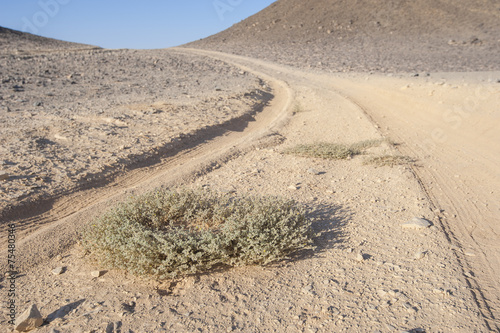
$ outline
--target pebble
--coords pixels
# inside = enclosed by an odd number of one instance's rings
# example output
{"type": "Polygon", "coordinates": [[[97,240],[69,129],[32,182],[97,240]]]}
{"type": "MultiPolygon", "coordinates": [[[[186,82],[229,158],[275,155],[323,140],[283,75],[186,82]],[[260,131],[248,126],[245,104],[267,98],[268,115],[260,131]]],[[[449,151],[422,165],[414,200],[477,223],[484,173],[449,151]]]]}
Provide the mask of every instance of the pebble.
{"type": "Polygon", "coordinates": [[[55,134],[54,137],[55,139],[62,140],[68,140],[68,138],[59,134],[55,134]]]}
{"type": "Polygon", "coordinates": [[[309,174],[318,175],[321,173],[313,168],[309,168],[307,171],[309,174]]]}
{"type": "Polygon", "coordinates": [[[416,260],[419,260],[424,258],[426,254],[426,251],[417,251],[414,256],[415,261],[416,260]]]}
{"type": "Polygon", "coordinates": [[[36,305],[32,303],[16,320],[15,330],[22,332],[27,332],[37,328],[43,324],[43,319],[36,305]]]}
{"type": "Polygon", "coordinates": [[[58,267],[54,269],[50,272],[53,272],[51,273],[55,275],[59,275],[63,273],[64,273],[65,269],[66,268],[61,266],[59,267],[58,267]]]}
{"type": "Polygon", "coordinates": [[[357,260],[355,261],[361,262],[365,260],[363,253],[360,251],[358,251],[355,258],[357,260]]]}
{"type": "Polygon", "coordinates": [[[6,171],[0,171],[0,181],[4,180],[8,180],[10,176],[9,175],[6,171]]]}
{"type": "Polygon", "coordinates": [[[18,272],[16,271],[8,271],[4,273],[4,276],[8,279],[12,278],[17,276],[18,272]]]}
{"type": "Polygon", "coordinates": [[[302,292],[305,294],[309,294],[314,295],[316,294],[314,290],[312,285],[309,285],[302,288],[302,292]]]}
{"type": "Polygon", "coordinates": [[[5,112],[11,112],[10,108],[7,106],[0,106],[0,111],[5,112]]]}
{"type": "Polygon", "coordinates": [[[92,271],[91,274],[91,276],[96,278],[100,277],[106,273],[106,271],[100,270],[95,270],[97,271],[92,271]]]}
{"type": "Polygon", "coordinates": [[[298,190],[300,187],[296,185],[290,185],[288,188],[288,189],[293,190],[298,190]]]}
{"type": "Polygon", "coordinates": [[[402,224],[402,227],[408,229],[423,229],[427,228],[431,226],[431,223],[425,219],[421,218],[414,217],[414,218],[407,222],[402,224]]]}

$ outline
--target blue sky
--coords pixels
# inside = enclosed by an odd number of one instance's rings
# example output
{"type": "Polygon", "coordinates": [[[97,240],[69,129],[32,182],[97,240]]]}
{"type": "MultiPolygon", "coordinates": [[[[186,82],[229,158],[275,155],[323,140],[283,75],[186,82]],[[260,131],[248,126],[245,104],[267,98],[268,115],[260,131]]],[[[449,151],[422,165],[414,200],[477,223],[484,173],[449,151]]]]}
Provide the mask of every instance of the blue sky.
{"type": "Polygon", "coordinates": [[[269,6],[274,0],[125,0],[0,0],[0,26],[32,33],[43,36],[69,41],[95,45],[108,48],[129,48],[142,49],[171,47],[203,38],[221,31],[269,6]]]}

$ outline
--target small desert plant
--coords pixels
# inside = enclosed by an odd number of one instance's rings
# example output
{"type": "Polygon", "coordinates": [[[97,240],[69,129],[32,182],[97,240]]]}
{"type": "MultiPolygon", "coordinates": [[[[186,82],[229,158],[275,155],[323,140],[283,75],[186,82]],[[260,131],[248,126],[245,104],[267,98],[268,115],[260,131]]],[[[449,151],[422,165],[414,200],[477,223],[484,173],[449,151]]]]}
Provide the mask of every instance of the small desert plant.
{"type": "Polygon", "coordinates": [[[406,156],[394,155],[385,155],[381,156],[376,156],[368,158],[363,162],[365,165],[369,164],[377,166],[377,167],[388,166],[392,167],[398,165],[402,165],[407,164],[412,162],[414,161],[410,158],[406,156]]]}
{"type": "Polygon", "coordinates": [[[316,157],[328,159],[346,159],[356,155],[362,154],[367,149],[380,145],[383,140],[369,140],[348,145],[342,144],[319,142],[321,143],[307,144],[301,144],[286,150],[285,153],[306,157],[316,157]]]}
{"type": "Polygon", "coordinates": [[[294,115],[296,114],[304,111],[304,109],[301,104],[302,103],[298,102],[294,105],[293,109],[293,113],[294,115]]]}
{"type": "Polygon", "coordinates": [[[150,193],[130,200],[117,206],[84,228],[82,232],[82,245],[89,252],[103,265],[126,270],[136,275],[151,275],[161,278],[172,278],[181,275],[203,272],[221,265],[236,266],[250,264],[266,264],[280,259],[300,249],[310,248],[312,242],[311,225],[306,216],[305,210],[292,201],[271,197],[232,197],[227,194],[219,194],[209,191],[182,190],[178,192],[162,190],[150,193]]]}

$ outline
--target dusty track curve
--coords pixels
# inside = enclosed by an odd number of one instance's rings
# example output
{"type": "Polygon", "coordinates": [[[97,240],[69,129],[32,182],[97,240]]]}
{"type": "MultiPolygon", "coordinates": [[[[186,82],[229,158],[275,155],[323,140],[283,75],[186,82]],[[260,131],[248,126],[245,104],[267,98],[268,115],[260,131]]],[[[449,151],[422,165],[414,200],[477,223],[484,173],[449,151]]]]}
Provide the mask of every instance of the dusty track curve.
{"type": "MultiPolygon", "coordinates": [[[[479,84],[471,86],[466,85],[454,96],[462,105],[444,106],[430,98],[423,98],[408,90],[406,84],[402,87],[389,78],[377,78],[374,82],[350,77],[345,78],[341,75],[327,75],[307,73],[266,62],[235,55],[221,54],[216,52],[191,50],[200,54],[219,57],[226,61],[247,65],[287,82],[292,87],[304,84],[314,89],[329,90],[331,94],[336,94],[352,103],[363,112],[383,136],[404,143],[398,148],[400,152],[418,160],[421,167],[412,167],[413,174],[427,196],[440,220],[443,231],[454,248],[454,252],[474,298],[484,318],[492,328],[499,329],[500,305],[499,285],[500,267],[500,210],[498,190],[500,186],[500,121],[497,113],[483,114],[477,110],[492,108],[500,102],[500,91],[496,88],[479,84]]],[[[430,90],[429,97],[433,97],[434,90],[430,90]]]]}
{"type": "MultiPolygon", "coordinates": [[[[420,161],[420,167],[413,167],[413,173],[440,219],[442,228],[453,247],[458,262],[483,318],[491,329],[498,329],[499,305],[498,278],[500,274],[497,220],[498,188],[498,149],[496,133],[482,124],[469,127],[458,134],[446,129],[447,141],[433,140],[431,150],[428,139],[434,129],[440,127],[442,110],[436,109],[435,103],[427,100],[416,93],[401,90],[398,82],[389,78],[367,79],[365,75],[350,77],[304,72],[259,60],[215,52],[189,49],[175,49],[179,52],[195,53],[216,58],[238,66],[269,82],[272,86],[276,98],[241,132],[231,132],[178,154],[154,166],[128,173],[109,186],[72,195],[61,199],[45,214],[16,222],[33,230],[38,225],[44,226],[19,241],[20,251],[33,252],[36,247],[40,256],[29,258],[23,263],[24,267],[39,263],[74,244],[74,236],[77,228],[111,204],[124,198],[131,193],[141,192],[159,185],[169,185],[214,163],[221,163],[228,157],[249,146],[285,124],[290,111],[295,91],[302,87],[339,99],[367,116],[378,129],[379,133],[394,139],[402,144],[398,150],[420,161]],[[462,140],[464,136],[471,138],[476,136],[481,138],[469,142],[462,140]],[[469,162],[465,167],[456,163],[464,159],[469,162]],[[463,176],[464,181],[455,181],[455,175],[463,176]],[[493,178],[477,177],[483,172],[493,178]],[[492,192],[486,196],[483,187],[492,192]],[[479,142],[482,148],[474,149],[479,142]]],[[[487,99],[497,98],[494,91],[487,99]]]]}
{"type": "MultiPolygon", "coordinates": [[[[16,224],[18,230],[17,251],[17,258],[23,258],[22,262],[18,262],[18,268],[22,271],[28,267],[39,264],[70,247],[77,241],[76,232],[81,225],[98,215],[115,202],[124,200],[132,194],[140,193],[161,186],[170,186],[189,178],[200,171],[218,164],[238,153],[247,149],[259,140],[271,134],[285,124],[288,117],[292,96],[291,91],[285,83],[260,72],[242,66],[242,69],[252,73],[264,80],[271,86],[274,97],[262,111],[256,114],[253,121],[239,120],[237,126],[232,126],[234,122],[230,122],[223,134],[216,137],[196,138],[196,142],[202,142],[192,148],[178,151],[174,156],[166,158],[160,163],[136,169],[121,176],[108,185],[70,194],[49,203],[49,207],[43,208],[44,213],[7,222],[16,224]],[[36,253],[37,255],[24,255],[36,253]]],[[[2,262],[2,270],[7,271],[6,263],[2,262]]]]}

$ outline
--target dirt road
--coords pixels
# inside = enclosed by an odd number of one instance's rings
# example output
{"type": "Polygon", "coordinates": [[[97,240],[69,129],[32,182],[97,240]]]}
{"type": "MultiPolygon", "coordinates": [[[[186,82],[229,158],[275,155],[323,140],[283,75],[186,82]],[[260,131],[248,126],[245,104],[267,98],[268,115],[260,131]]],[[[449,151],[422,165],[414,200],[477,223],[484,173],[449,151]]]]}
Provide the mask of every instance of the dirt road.
{"type": "Polygon", "coordinates": [[[380,77],[367,80],[362,79],[337,79],[332,82],[335,88],[362,108],[381,129],[384,134],[404,144],[400,147],[400,151],[419,160],[418,166],[414,168],[415,173],[438,212],[443,228],[452,243],[457,246],[455,253],[463,265],[463,273],[467,276],[475,297],[482,302],[486,312],[492,311],[498,319],[500,314],[499,284],[500,268],[500,113],[497,106],[500,102],[500,86],[493,78],[498,77],[500,73],[487,73],[449,74],[441,73],[429,78],[411,80],[380,77]]]}
{"type": "Polygon", "coordinates": [[[217,136],[199,140],[160,163],[124,175],[111,185],[86,191],[57,201],[45,214],[17,222],[32,231],[21,238],[18,244],[23,258],[19,297],[40,304],[42,315],[53,314],[52,320],[39,330],[46,333],[53,328],[76,332],[94,329],[114,332],[120,329],[146,332],[177,331],[335,332],[413,330],[467,332],[498,331],[498,274],[498,205],[498,119],[499,86],[494,82],[483,81],[489,74],[435,74],[413,78],[357,74],[342,75],[305,72],[263,61],[208,51],[177,49],[177,51],[214,57],[236,65],[262,78],[272,86],[275,98],[254,120],[228,129],[217,136]],[[314,211],[317,252],[300,260],[281,263],[267,268],[246,267],[174,281],[149,281],[112,270],[100,279],[89,279],[88,273],[94,266],[83,259],[75,242],[75,230],[115,202],[156,187],[173,185],[202,186],[239,193],[282,195],[308,205],[314,211]],[[299,143],[324,141],[348,143],[381,138],[393,139],[397,146],[385,144],[369,151],[370,155],[383,156],[401,153],[417,160],[415,164],[379,168],[363,164],[363,156],[345,161],[329,161],[284,155],[284,149],[299,143]],[[414,216],[426,217],[435,225],[423,231],[405,230],[399,225],[414,216]],[[459,109],[469,96],[477,106],[474,113],[459,109]],[[66,266],[66,273],[55,277],[49,272],[56,266],[66,266]],[[362,260],[355,255],[363,250],[362,260]]]}
{"type": "MultiPolygon", "coordinates": [[[[271,71],[272,75],[294,86],[308,81],[309,86],[323,87],[339,94],[360,108],[369,118],[384,137],[394,139],[400,146],[397,150],[419,161],[412,169],[431,203],[450,242],[456,246],[454,251],[461,265],[476,300],[480,303],[485,317],[494,319],[500,317],[500,236],[500,109],[500,85],[496,78],[500,77],[499,72],[417,74],[395,77],[391,75],[308,75],[292,70],[272,66],[251,60],[261,66],[260,70],[266,72],[271,71]]],[[[222,59],[244,61],[240,56],[226,56],[222,59]]]]}

